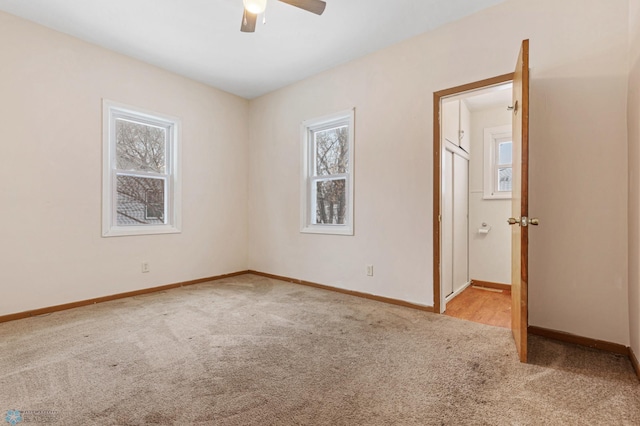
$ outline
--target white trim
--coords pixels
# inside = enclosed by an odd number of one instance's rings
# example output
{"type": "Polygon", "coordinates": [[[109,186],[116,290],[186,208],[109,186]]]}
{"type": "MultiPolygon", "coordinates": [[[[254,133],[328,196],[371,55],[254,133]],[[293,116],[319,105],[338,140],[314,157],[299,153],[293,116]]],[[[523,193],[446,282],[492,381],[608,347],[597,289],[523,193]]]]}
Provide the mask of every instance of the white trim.
{"type": "Polygon", "coordinates": [[[103,99],[103,115],[102,204],[102,237],[177,233],[181,233],[181,218],[181,122],[179,118],[150,111],[105,99],[103,99]],[[111,138],[115,133],[115,118],[132,118],[139,122],[168,129],[167,135],[169,139],[167,145],[168,149],[165,155],[167,159],[167,169],[164,175],[152,172],[126,172],[127,175],[152,178],[164,178],[166,182],[165,189],[165,197],[167,201],[166,224],[161,225],[119,226],[115,223],[116,219],[117,197],[115,189],[117,172],[115,168],[116,160],[115,144],[111,138]]]}
{"type": "Polygon", "coordinates": [[[497,191],[496,173],[494,172],[496,168],[496,141],[503,139],[512,139],[512,125],[507,125],[499,126],[484,129],[483,170],[483,199],[511,199],[512,195],[511,191],[497,191]]]}
{"type": "Polygon", "coordinates": [[[447,151],[457,155],[470,161],[470,154],[462,148],[452,143],[445,139],[444,144],[444,149],[447,151]]]}
{"type": "Polygon", "coordinates": [[[354,157],[355,113],[355,108],[354,108],[317,118],[303,121],[300,126],[302,146],[301,153],[301,181],[300,185],[301,219],[300,232],[304,233],[319,234],[354,235],[354,172],[355,168],[354,157]],[[349,153],[349,172],[345,174],[327,176],[328,179],[346,179],[346,188],[347,210],[344,224],[340,225],[328,224],[315,224],[311,223],[312,212],[310,206],[313,191],[311,185],[312,181],[322,180],[311,175],[315,168],[313,164],[311,134],[316,131],[332,127],[342,122],[348,125],[349,153]]]}

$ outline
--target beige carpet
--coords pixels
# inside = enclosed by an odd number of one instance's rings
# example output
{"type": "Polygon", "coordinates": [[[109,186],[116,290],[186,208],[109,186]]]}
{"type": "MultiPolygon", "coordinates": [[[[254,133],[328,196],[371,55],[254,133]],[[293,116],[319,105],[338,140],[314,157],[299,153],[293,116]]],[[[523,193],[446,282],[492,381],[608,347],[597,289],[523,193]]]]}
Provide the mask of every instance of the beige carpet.
{"type": "Polygon", "coordinates": [[[640,386],[627,358],[534,337],[530,345],[531,364],[519,364],[509,330],[484,325],[250,275],[240,277],[86,307],[40,317],[0,324],[0,425],[9,409],[21,411],[23,421],[40,418],[64,425],[432,425],[559,425],[640,425],[640,386]]]}

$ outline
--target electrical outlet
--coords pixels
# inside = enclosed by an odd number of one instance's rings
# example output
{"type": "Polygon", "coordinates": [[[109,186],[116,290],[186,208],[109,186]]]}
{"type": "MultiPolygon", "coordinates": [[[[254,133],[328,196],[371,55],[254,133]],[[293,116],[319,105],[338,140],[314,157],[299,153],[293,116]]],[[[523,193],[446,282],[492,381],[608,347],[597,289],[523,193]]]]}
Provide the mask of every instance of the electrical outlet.
{"type": "Polygon", "coordinates": [[[148,273],[150,270],[149,263],[147,262],[142,262],[141,267],[141,272],[144,273],[148,273]]]}
{"type": "Polygon", "coordinates": [[[373,265],[366,265],[366,272],[367,276],[373,276],[373,265]]]}

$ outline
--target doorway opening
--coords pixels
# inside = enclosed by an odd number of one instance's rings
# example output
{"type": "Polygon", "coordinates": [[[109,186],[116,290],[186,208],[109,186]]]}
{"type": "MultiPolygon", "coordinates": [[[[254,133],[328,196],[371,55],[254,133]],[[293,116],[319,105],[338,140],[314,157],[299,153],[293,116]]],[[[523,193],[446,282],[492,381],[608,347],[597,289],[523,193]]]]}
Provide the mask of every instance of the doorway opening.
{"type": "Polygon", "coordinates": [[[506,220],[511,215],[512,141],[512,114],[508,109],[512,101],[512,73],[434,93],[434,311],[470,320],[509,328],[511,324],[511,232],[506,220]]]}

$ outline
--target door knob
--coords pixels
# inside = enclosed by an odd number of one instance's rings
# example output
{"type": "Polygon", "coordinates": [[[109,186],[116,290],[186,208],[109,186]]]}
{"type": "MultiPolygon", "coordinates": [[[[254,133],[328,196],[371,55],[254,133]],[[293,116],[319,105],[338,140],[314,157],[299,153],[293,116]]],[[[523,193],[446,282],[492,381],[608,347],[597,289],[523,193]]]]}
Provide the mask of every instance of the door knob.
{"type": "Polygon", "coordinates": [[[518,219],[514,218],[509,218],[507,221],[509,225],[513,225],[517,224],[521,226],[526,227],[529,225],[539,226],[539,219],[537,218],[529,218],[525,216],[522,216],[524,217],[518,219]]]}

